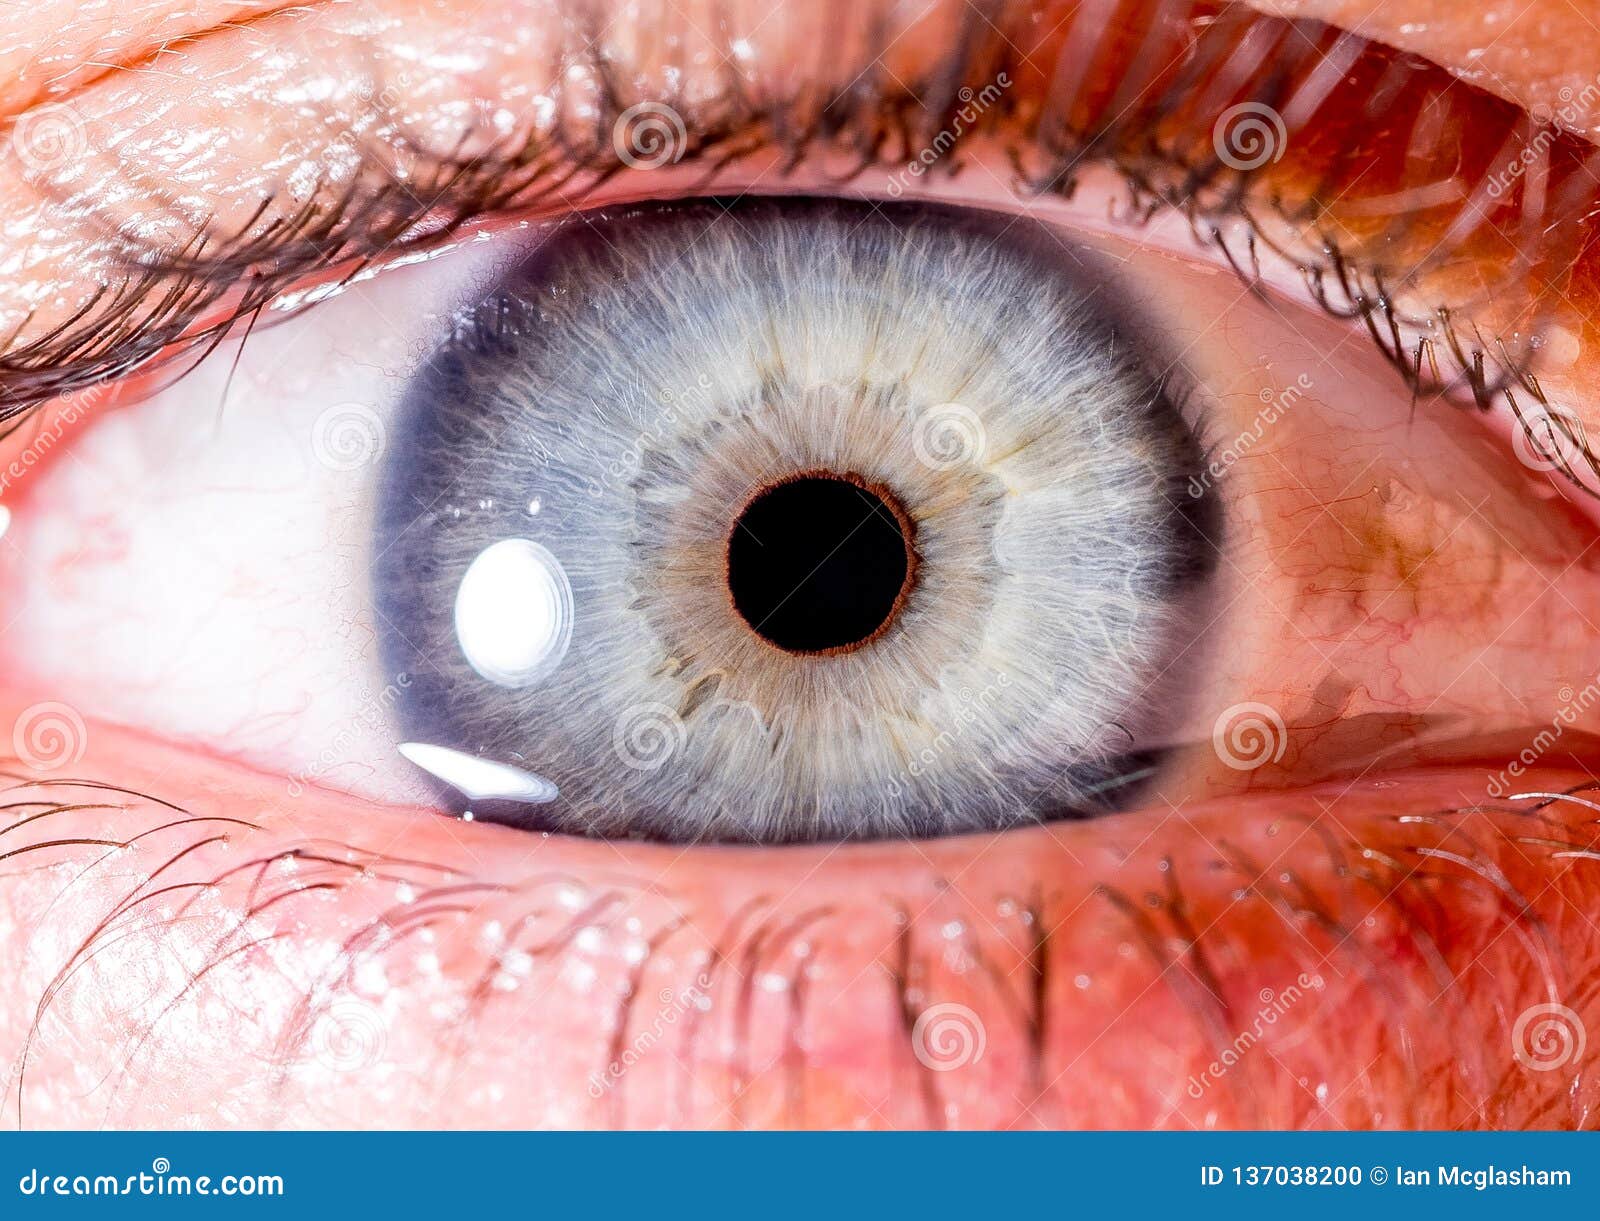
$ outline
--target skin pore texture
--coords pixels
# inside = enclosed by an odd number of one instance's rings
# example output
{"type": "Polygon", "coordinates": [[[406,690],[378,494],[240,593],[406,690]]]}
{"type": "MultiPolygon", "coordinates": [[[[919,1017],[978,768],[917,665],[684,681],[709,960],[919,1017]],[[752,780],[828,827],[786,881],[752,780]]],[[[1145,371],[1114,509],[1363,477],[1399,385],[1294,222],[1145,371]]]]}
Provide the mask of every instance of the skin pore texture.
{"type": "MultiPolygon", "coordinates": [[[[3,1121],[28,1126],[594,1126],[1569,1127],[1590,1125],[1596,1088],[1548,1018],[1599,1030],[1600,850],[1594,831],[1600,793],[1583,765],[1600,728],[1593,508],[1517,458],[1508,419],[1409,393],[1360,332],[1273,291],[1257,295],[1162,225],[1120,233],[1086,208],[1081,242],[1113,264],[1144,325],[1194,376],[1202,439],[1217,451],[1228,536],[1181,741],[1143,808],[1099,821],[934,841],[768,848],[611,843],[470,824],[321,787],[290,794],[281,760],[165,723],[163,689],[112,692],[93,642],[115,603],[81,595],[114,588],[140,506],[97,503],[111,451],[84,425],[5,491],[16,520],[0,544],[0,588],[15,588],[0,649],[0,727],[58,700],[89,718],[68,765],[9,768],[0,838],[0,1063],[9,1066],[3,1121]],[[1243,770],[1218,757],[1217,712],[1245,701],[1268,702],[1284,722],[1281,754],[1243,770]],[[31,516],[103,547],[53,550],[31,516]],[[1270,403],[1280,406],[1258,444],[1234,446],[1270,403]]],[[[1501,96],[1532,105],[1567,87],[1600,33],[1565,28],[1564,5],[1509,9],[1471,65],[1456,62],[1482,12],[1393,3],[1296,6],[1407,46],[1501,96]]],[[[146,63],[151,41],[262,16],[270,5],[40,6],[4,17],[0,99],[13,111],[116,64],[146,63]]],[[[1600,414],[1585,277],[1557,306],[1541,384],[1582,421],[1600,414]]],[[[41,241],[0,308],[10,319],[71,306],[70,253],[41,241]]],[[[1014,209],[979,148],[972,171],[939,198],[1014,209]]],[[[420,45],[458,9],[379,5],[420,45]]],[[[57,403],[0,443],[0,472],[64,417],[57,403]]],[[[270,403],[274,370],[243,361],[233,413],[270,403]]],[[[130,383],[83,414],[135,420],[145,401],[130,383]]],[[[249,490],[217,487],[194,501],[196,522],[249,490]]],[[[264,155],[241,138],[201,178],[264,155]]],[[[218,586],[247,605],[250,554],[218,586]]],[[[39,200],[0,177],[0,197],[24,215],[39,200]]],[[[184,51],[193,62],[234,54],[207,38],[184,51]]]]}

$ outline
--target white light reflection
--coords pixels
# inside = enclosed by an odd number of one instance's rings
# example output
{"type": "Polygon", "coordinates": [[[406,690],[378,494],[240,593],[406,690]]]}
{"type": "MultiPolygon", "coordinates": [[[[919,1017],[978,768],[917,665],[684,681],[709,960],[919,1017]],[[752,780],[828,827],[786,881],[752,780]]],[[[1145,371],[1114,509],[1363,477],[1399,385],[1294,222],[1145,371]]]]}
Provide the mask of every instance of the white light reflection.
{"type": "Polygon", "coordinates": [[[462,653],[477,673],[495,684],[513,689],[530,686],[554,671],[562,662],[570,642],[573,617],[573,599],[570,584],[560,562],[541,544],[524,538],[505,538],[479,552],[469,566],[456,595],[454,614],[455,629],[462,653]]]}
{"type": "Polygon", "coordinates": [[[409,761],[460,792],[470,801],[508,800],[534,804],[548,803],[558,797],[558,787],[547,779],[512,766],[484,759],[448,748],[424,743],[407,742],[397,745],[398,752],[409,761]]]}

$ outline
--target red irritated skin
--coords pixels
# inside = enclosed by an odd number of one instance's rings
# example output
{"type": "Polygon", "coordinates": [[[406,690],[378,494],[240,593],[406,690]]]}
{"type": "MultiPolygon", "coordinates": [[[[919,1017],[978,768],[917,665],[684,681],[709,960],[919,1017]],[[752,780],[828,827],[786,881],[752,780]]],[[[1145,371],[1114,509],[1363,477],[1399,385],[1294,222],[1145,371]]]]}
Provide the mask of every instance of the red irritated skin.
{"type": "Polygon", "coordinates": [[[616,846],[450,821],[325,795],[290,797],[280,780],[91,725],[92,749],[70,774],[121,776],[122,787],[18,776],[8,792],[0,914],[8,980],[0,1020],[13,1063],[7,1120],[32,1125],[655,1126],[1503,1127],[1584,1125],[1597,1096],[1580,1058],[1600,1010],[1595,994],[1598,785],[1570,771],[1530,770],[1524,800],[1485,801],[1483,772],[1430,770],[982,838],[778,849],[616,846]]]}

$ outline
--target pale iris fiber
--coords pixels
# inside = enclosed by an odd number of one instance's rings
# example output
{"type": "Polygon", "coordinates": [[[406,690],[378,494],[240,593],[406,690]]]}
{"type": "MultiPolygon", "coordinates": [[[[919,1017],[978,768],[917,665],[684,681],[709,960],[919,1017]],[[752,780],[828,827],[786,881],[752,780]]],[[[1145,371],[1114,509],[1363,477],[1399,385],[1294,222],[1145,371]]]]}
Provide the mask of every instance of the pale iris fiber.
{"type": "MultiPolygon", "coordinates": [[[[539,535],[573,582],[576,621],[568,663],[527,691],[473,689],[462,705],[471,739],[556,780],[564,800],[546,810],[557,824],[594,833],[779,840],[977,829],[1044,815],[1079,798],[1151,715],[1139,701],[1169,652],[1174,575],[1186,557],[1172,517],[1175,472],[1186,471],[1183,425],[1133,357],[1060,270],[1013,243],[933,219],[903,225],[855,212],[751,211],[712,219],[700,209],[607,230],[604,240],[555,247],[525,290],[518,352],[467,356],[444,409],[473,413],[481,439],[462,484],[517,504],[537,493],[556,532],[539,535]],[[792,656],[757,638],[730,605],[724,571],[728,533],[742,503],[766,480],[813,469],[853,472],[890,489],[917,524],[918,579],[899,620],[879,641],[841,656],[792,656]],[[963,461],[928,463],[915,443],[922,412],[952,403],[981,426],[963,461]],[[647,767],[616,765],[619,735],[640,708],[678,718],[647,767]]],[[[459,572],[485,542],[463,530],[443,568],[459,572]]]]}

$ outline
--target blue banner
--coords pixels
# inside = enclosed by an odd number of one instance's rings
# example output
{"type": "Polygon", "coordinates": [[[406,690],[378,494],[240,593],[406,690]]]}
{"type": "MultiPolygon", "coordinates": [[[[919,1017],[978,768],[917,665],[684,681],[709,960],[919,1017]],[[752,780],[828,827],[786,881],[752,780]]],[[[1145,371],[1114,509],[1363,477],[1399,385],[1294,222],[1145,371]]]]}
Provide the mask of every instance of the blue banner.
{"type": "Polygon", "coordinates": [[[791,1134],[235,1133],[127,1134],[26,1133],[0,1138],[0,1215],[18,1218],[80,1212],[154,1214],[235,1210],[303,1215],[458,1216],[467,1210],[513,1210],[516,1216],[639,1210],[647,1216],[806,1215],[988,1214],[1010,1208],[1048,1209],[1072,1218],[1093,1209],[1108,1217],[1204,1215],[1258,1208],[1290,1208],[1294,1217],[1447,1212],[1453,1217],[1600,1205],[1599,1147],[1585,1134],[791,1134]]]}

